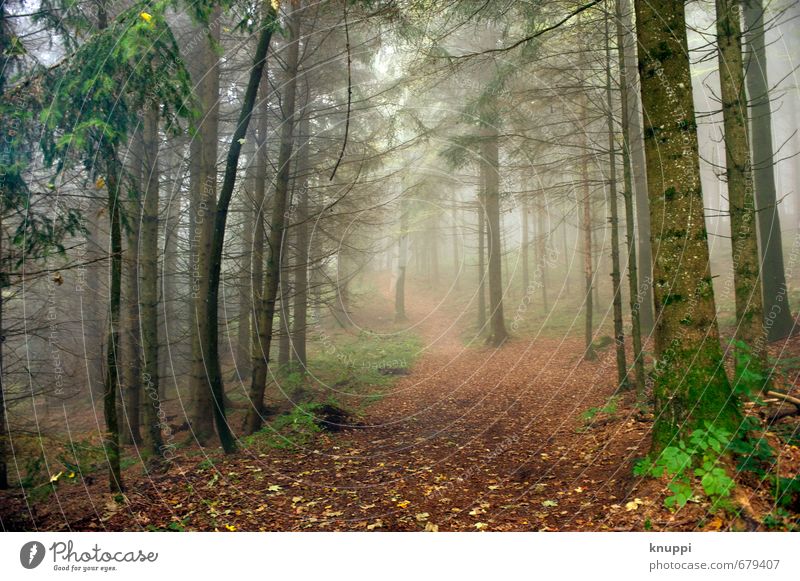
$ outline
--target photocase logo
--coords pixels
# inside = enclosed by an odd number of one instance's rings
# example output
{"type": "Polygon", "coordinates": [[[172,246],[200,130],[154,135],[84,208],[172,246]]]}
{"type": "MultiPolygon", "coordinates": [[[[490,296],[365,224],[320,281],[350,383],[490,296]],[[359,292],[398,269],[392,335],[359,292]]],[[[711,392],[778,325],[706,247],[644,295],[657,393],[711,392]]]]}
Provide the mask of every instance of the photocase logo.
{"type": "Polygon", "coordinates": [[[30,541],[23,545],[20,551],[20,561],[23,567],[27,569],[33,569],[40,565],[45,556],[45,548],[43,544],[37,541],[30,541]]]}

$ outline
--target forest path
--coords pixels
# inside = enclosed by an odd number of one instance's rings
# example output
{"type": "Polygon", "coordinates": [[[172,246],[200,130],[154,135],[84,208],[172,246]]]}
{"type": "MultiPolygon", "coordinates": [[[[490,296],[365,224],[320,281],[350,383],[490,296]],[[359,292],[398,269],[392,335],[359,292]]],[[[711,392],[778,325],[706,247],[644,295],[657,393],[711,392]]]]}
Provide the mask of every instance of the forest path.
{"type": "Polygon", "coordinates": [[[609,421],[600,413],[595,426],[588,429],[582,412],[605,404],[614,391],[613,353],[606,349],[598,362],[581,362],[582,342],[576,338],[514,338],[500,349],[465,344],[462,336],[468,317],[414,287],[408,325],[424,340],[425,347],[408,374],[398,379],[383,399],[367,407],[359,426],[333,433],[321,432],[305,450],[258,450],[243,447],[235,456],[215,456],[213,465],[194,454],[179,452],[167,474],[143,476],[140,469],[128,471],[128,505],[112,510],[113,503],[97,502],[102,489],[70,504],[70,515],[51,512],[47,529],[98,530],[185,529],[192,530],[446,530],[591,530],[643,528],[637,513],[625,511],[633,461],[647,450],[647,424],[625,417],[609,421]]]}

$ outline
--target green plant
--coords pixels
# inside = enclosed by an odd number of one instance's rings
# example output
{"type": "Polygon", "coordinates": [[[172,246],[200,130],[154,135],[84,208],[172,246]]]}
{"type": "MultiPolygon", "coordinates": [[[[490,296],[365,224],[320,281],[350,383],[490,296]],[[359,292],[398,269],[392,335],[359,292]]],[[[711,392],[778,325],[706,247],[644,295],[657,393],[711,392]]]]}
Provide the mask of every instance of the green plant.
{"type": "Polygon", "coordinates": [[[731,442],[732,434],[706,421],[704,428],[695,429],[687,440],[679,440],[676,445],[665,448],[655,460],[646,458],[639,462],[634,469],[634,475],[660,477],[665,475],[671,478],[668,487],[673,494],[665,499],[665,504],[668,508],[681,507],[694,497],[693,478],[699,478],[703,491],[716,504],[722,499],[728,497],[735,484],[720,463],[721,458],[731,442]]]}
{"type": "Polygon", "coordinates": [[[585,422],[589,422],[599,414],[604,413],[602,414],[612,415],[617,412],[619,403],[620,396],[610,396],[608,401],[603,406],[593,407],[586,410],[580,415],[585,422]]]}

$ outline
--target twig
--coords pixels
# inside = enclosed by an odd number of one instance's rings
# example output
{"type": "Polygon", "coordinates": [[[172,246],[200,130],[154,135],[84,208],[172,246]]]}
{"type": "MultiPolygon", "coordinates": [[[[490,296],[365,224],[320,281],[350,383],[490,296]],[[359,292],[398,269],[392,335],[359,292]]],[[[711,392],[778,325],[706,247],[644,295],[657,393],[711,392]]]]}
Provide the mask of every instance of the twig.
{"type": "Polygon", "coordinates": [[[340,153],[331,175],[329,181],[333,180],[344,155],[348,139],[352,99],[352,80],[351,67],[352,63],[351,54],[348,23],[347,18],[347,1],[344,4],[344,23],[346,42],[347,63],[348,81],[347,104],[347,112],[344,137],[340,153]]]}

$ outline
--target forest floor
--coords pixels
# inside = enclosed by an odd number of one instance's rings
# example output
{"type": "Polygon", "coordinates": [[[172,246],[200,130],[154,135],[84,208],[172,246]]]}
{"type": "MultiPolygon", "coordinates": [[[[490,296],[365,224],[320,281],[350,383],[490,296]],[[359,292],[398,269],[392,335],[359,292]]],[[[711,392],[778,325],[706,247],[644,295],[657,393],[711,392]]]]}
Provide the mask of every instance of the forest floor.
{"type": "MultiPolygon", "coordinates": [[[[216,451],[201,455],[178,452],[166,473],[144,475],[140,467],[126,469],[127,492],[121,504],[105,493],[104,476],[58,488],[45,500],[30,504],[19,493],[0,498],[0,515],[5,529],[82,530],[431,531],[715,530],[748,528],[743,521],[708,512],[708,504],[699,500],[673,512],[664,508],[665,482],[633,477],[633,464],[647,453],[652,418],[638,412],[631,394],[615,394],[615,372],[612,348],[601,350],[597,361],[582,362],[583,342],[576,338],[514,338],[500,349],[466,344],[452,314],[418,292],[409,318],[426,346],[406,376],[399,377],[384,398],[368,406],[356,424],[334,432],[322,431],[300,447],[289,449],[246,447],[227,457],[216,451]]],[[[739,486],[737,494],[753,514],[764,515],[772,509],[768,488],[757,482],[739,486]]],[[[783,446],[782,461],[787,470],[796,470],[800,457],[796,446],[783,446]]]]}

